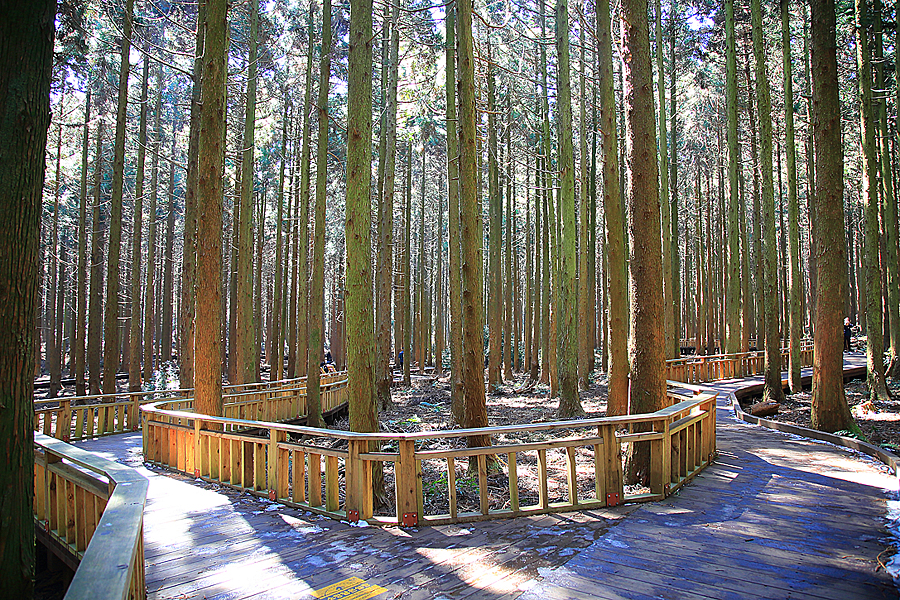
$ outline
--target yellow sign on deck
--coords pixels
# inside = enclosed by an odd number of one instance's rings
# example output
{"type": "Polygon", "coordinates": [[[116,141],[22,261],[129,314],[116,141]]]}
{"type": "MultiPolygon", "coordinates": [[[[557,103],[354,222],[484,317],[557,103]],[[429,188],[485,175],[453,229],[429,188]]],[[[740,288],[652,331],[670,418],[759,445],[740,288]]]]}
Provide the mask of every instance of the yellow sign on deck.
{"type": "Polygon", "coordinates": [[[364,580],[357,577],[351,577],[344,580],[315,591],[311,593],[314,598],[329,600],[365,600],[376,596],[387,591],[387,589],[373,584],[368,584],[364,580]]]}

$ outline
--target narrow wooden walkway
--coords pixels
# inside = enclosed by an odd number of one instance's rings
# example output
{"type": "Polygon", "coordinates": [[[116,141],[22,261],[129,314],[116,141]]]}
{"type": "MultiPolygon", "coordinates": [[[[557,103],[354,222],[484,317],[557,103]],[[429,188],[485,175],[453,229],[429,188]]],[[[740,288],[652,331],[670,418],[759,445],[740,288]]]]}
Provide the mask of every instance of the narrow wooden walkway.
{"type": "MultiPolygon", "coordinates": [[[[894,582],[875,561],[885,547],[886,500],[897,491],[897,479],[878,465],[840,448],[770,431],[736,421],[724,397],[719,402],[719,459],[693,482],[666,502],[579,513],[410,530],[356,527],[294,510],[244,494],[143,466],[140,434],[127,434],[80,443],[82,447],[140,469],[151,479],[145,522],[145,552],[149,598],[291,599],[313,597],[310,593],[358,577],[357,598],[520,598],[534,600],[593,598],[677,598],[694,599],[767,598],[830,599],[897,598],[894,582]]],[[[726,381],[718,386],[725,391],[739,383],[726,381]]]]}

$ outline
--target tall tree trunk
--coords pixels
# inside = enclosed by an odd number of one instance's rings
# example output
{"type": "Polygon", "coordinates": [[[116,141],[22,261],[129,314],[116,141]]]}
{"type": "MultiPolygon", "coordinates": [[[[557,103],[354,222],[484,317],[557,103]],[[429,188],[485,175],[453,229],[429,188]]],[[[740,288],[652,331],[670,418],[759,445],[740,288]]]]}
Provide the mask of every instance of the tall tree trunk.
{"type": "Polygon", "coordinates": [[[781,0],[782,36],[785,103],[785,139],[788,193],[788,239],[790,268],[789,273],[790,306],[789,317],[790,358],[789,365],[789,385],[791,393],[802,392],[800,344],[802,324],[800,279],[799,204],[798,205],[796,155],[793,112],[794,103],[792,71],[789,0],[781,0]]]}
{"type": "Polygon", "coordinates": [[[90,287],[88,304],[87,363],[89,374],[89,394],[101,394],[100,379],[101,362],[103,281],[103,242],[105,226],[105,212],[102,207],[103,127],[102,118],[98,125],[95,159],[92,217],[91,259],[90,287]]]}
{"type": "Polygon", "coordinates": [[[497,134],[494,67],[491,56],[491,45],[489,39],[486,43],[488,63],[487,71],[488,103],[488,161],[489,203],[488,214],[489,228],[488,235],[489,261],[488,274],[489,278],[488,313],[489,342],[488,383],[489,389],[494,393],[502,383],[501,366],[503,335],[503,304],[501,254],[502,240],[502,200],[499,179],[497,134]]]}
{"type": "Polygon", "coordinates": [[[679,253],[679,224],[678,191],[677,95],[676,88],[677,73],[676,58],[676,22],[678,14],[677,1],[672,1],[670,5],[670,88],[669,92],[671,106],[670,127],[671,143],[670,176],[669,180],[670,194],[671,257],[672,267],[672,291],[674,334],[672,353],[675,357],[680,356],[681,348],[680,339],[682,335],[681,263],[679,253]]]}
{"type": "MultiPolygon", "coordinates": [[[[154,351],[153,353],[156,296],[155,291],[156,252],[157,238],[157,213],[159,157],[162,131],[160,125],[161,116],[162,80],[162,72],[160,68],[157,72],[157,80],[159,91],[156,102],[154,131],[153,154],[151,173],[150,205],[148,215],[148,222],[147,261],[144,307],[143,375],[146,382],[151,380],[154,368],[154,351]]],[[[193,351],[193,338],[187,339],[182,336],[179,348],[179,355],[180,359],[188,344],[193,351]]],[[[182,313],[189,308],[182,303],[181,307],[182,313]]],[[[183,317],[180,324],[184,325],[185,321],[183,317]]],[[[183,278],[182,286],[187,285],[183,278]]],[[[187,222],[187,213],[185,218],[187,222]]]]}
{"type": "MultiPolygon", "coordinates": [[[[176,207],[174,162],[170,162],[169,183],[168,190],[169,204],[166,221],[165,243],[163,257],[163,284],[162,299],[163,303],[162,318],[162,351],[160,359],[165,362],[172,359],[174,287],[173,275],[174,259],[174,232],[176,207]]],[[[178,127],[173,128],[172,153],[175,152],[175,141],[174,132],[178,127]]]]}
{"type": "Polygon", "coordinates": [[[525,358],[524,367],[525,371],[531,374],[533,362],[532,357],[532,337],[534,317],[533,305],[534,299],[534,278],[533,269],[534,239],[532,235],[531,214],[531,205],[529,185],[530,177],[530,159],[526,155],[525,198],[526,207],[525,212],[526,216],[525,231],[525,298],[524,321],[524,350],[525,358]]]}
{"type": "Polygon", "coordinates": [[[198,221],[198,243],[197,272],[207,274],[197,280],[196,320],[204,326],[197,328],[195,335],[195,394],[194,409],[198,414],[222,414],[222,365],[221,361],[222,295],[222,278],[216,275],[222,272],[222,241],[223,187],[222,172],[225,150],[225,111],[227,4],[226,0],[208,0],[206,32],[203,59],[203,70],[200,117],[197,215],[198,221]]]}
{"type": "Polygon", "coordinates": [[[756,90],[760,132],[760,158],[762,185],[762,219],[764,243],[762,295],[765,313],[765,379],[764,400],[780,402],[784,399],[781,376],[781,350],[777,290],[777,257],[772,159],[772,132],[770,91],[767,76],[766,53],[763,35],[762,12],[759,0],[751,0],[752,35],[755,64],[756,90]]]}
{"type": "MultiPolygon", "coordinates": [[[[271,334],[273,350],[270,361],[270,380],[280,380],[283,374],[284,360],[284,317],[284,292],[285,284],[284,279],[285,267],[284,250],[285,242],[283,234],[284,222],[285,169],[290,158],[288,148],[289,126],[292,119],[288,112],[289,102],[285,102],[283,118],[280,175],[276,214],[276,249],[275,253],[272,330],[271,334]]],[[[287,188],[288,202],[288,214],[290,214],[291,196],[291,189],[293,182],[293,168],[287,188]]]]}
{"type": "Polygon", "coordinates": [[[512,339],[513,327],[513,289],[512,250],[513,244],[512,235],[513,207],[513,196],[512,192],[514,175],[511,148],[512,116],[511,98],[507,95],[507,113],[506,146],[505,156],[506,174],[505,178],[506,188],[505,198],[506,204],[504,260],[505,268],[505,292],[503,304],[504,308],[504,335],[503,352],[504,376],[508,382],[512,380],[512,369],[516,348],[512,339]]]}
{"type": "Polygon", "coordinates": [[[659,109],[658,127],[659,185],[659,198],[661,213],[662,240],[663,292],[665,330],[665,358],[676,358],[680,353],[677,334],[674,327],[673,283],[670,204],[669,199],[669,172],[665,86],[663,51],[663,36],[660,0],[654,0],[655,26],[655,55],[657,71],[656,85],[658,97],[657,102],[659,109]]]}
{"type": "MultiPolygon", "coordinates": [[[[462,423],[465,405],[462,372],[462,324],[461,301],[461,269],[459,179],[459,159],[456,100],[456,3],[446,8],[446,28],[445,70],[447,82],[446,87],[446,112],[448,187],[449,300],[451,368],[450,382],[451,392],[451,411],[456,424],[462,423]]],[[[408,355],[404,364],[409,360],[408,355]]]]}
{"type": "MultiPolygon", "coordinates": [[[[484,325],[483,308],[483,286],[481,244],[483,229],[477,198],[475,71],[472,17],[473,7],[471,0],[459,0],[457,5],[458,19],[459,119],[460,133],[459,189],[461,218],[462,276],[461,282],[463,326],[463,380],[465,404],[463,428],[484,427],[488,426],[483,368],[484,364],[482,334],[484,325]]],[[[490,437],[485,435],[467,437],[468,447],[490,446],[490,437]]],[[[470,471],[478,467],[473,459],[469,466],[470,471]]]]}
{"type": "Polygon", "coordinates": [[[5,4],[0,11],[0,126],[0,214],[4,215],[0,233],[0,290],[3,300],[0,310],[4,325],[0,334],[0,434],[3,456],[0,464],[0,528],[0,579],[3,583],[3,593],[12,598],[32,598],[35,546],[33,511],[34,470],[33,393],[36,299],[39,282],[38,259],[44,164],[50,115],[50,88],[56,2],[52,1],[5,4]]]}
{"type": "Polygon", "coordinates": [[[198,8],[191,102],[184,218],[181,309],[179,355],[179,367],[180,385],[184,388],[193,388],[194,382],[195,330],[197,275],[197,223],[199,172],[199,134],[200,130],[202,59],[204,53],[206,12],[206,2],[200,2],[198,8]]]}
{"type": "Polygon", "coordinates": [[[412,197],[412,146],[407,144],[407,157],[405,189],[404,245],[403,268],[403,350],[404,355],[403,370],[403,385],[409,387],[411,383],[412,344],[411,269],[411,245],[412,197]]]}
{"type": "Polygon", "coordinates": [[[573,126],[569,57],[569,31],[568,0],[558,0],[556,8],[556,44],[558,59],[558,85],[560,190],[558,195],[559,203],[559,218],[561,222],[559,273],[557,288],[559,318],[558,327],[557,362],[559,374],[560,398],[557,416],[564,419],[583,414],[578,392],[578,322],[577,251],[576,247],[577,229],[575,205],[575,171],[572,136],[573,126]]]}
{"type": "Polygon", "coordinates": [[[104,326],[103,393],[112,394],[116,392],[116,374],[118,370],[120,353],[119,342],[119,288],[122,224],[122,213],[125,153],[125,134],[127,113],[128,91],[129,58],[132,30],[133,0],[127,0],[123,18],[123,31],[118,91],[118,96],[112,184],[112,195],[110,203],[110,214],[109,253],[107,259],[107,300],[105,309],[104,326]]]}
{"type": "Polygon", "coordinates": [[[811,16],[817,26],[813,28],[811,41],[812,93],[811,111],[815,151],[815,207],[817,222],[814,249],[817,267],[816,333],[815,337],[811,424],[815,428],[831,432],[855,427],[845,397],[843,378],[842,329],[847,280],[844,238],[843,183],[843,156],[841,140],[841,121],[835,36],[836,18],[834,0],[810,0],[811,16]]]}
{"type": "Polygon", "coordinates": [[[82,153],[82,166],[79,211],[78,255],[77,272],[76,313],[76,321],[74,329],[73,341],[75,368],[75,387],[77,396],[86,395],[85,374],[85,348],[87,293],[87,208],[88,204],[87,187],[88,155],[90,124],[91,94],[92,90],[89,85],[86,95],[84,115],[84,131],[82,153]]]}
{"type": "Polygon", "coordinates": [[[236,254],[236,303],[233,309],[234,321],[234,355],[232,359],[234,378],[233,383],[240,384],[254,381],[259,354],[255,344],[255,336],[253,318],[253,275],[252,270],[253,240],[253,201],[255,162],[254,158],[255,140],[257,69],[258,10],[257,0],[249,0],[250,28],[248,44],[249,52],[242,151],[241,156],[241,173],[239,207],[235,212],[239,218],[235,221],[238,243],[233,250],[236,254]]]}
{"type": "Polygon", "coordinates": [[[736,353],[741,351],[740,295],[741,291],[739,241],[740,237],[738,216],[740,199],[738,192],[738,166],[740,159],[737,135],[738,128],[737,107],[737,88],[736,49],[734,11],[734,0],[725,0],[726,35],[726,60],[727,132],[729,193],[727,221],[727,288],[725,296],[726,310],[726,332],[725,353],[736,353]]]}
{"type": "Polygon", "coordinates": [[[600,91],[600,123],[603,169],[604,210],[606,225],[609,296],[609,385],[607,414],[612,415],[622,415],[628,412],[629,361],[628,356],[628,298],[624,231],[625,225],[619,182],[618,146],[611,41],[612,37],[609,0],[599,0],[597,7],[597,45],[599,71],[598,76],[600,91]]]}
{"type": "MultiPolygon", "coordinates": [[[[558,270],[558,238],[557,234],[558,222],[554,211],[552,144],[550,129],[549,90],[547,71],[547,60],[544,45],[540,44],[540,60],[542,87],[542,136],[544,158],[545,224],[545,248],[545,263],[547,267],[545,274],[547,282],[545,286],[545,303],[548,304],[546,342],[544,346],[551,398],[557,396],[559,390],[557,352],[558,332],[557,328],[559,275],[558,270]]],[[[542,38],[546,38],[545,27],[545,1],[539,0],[541,34],[542,38]]]]}
{"type": "Polygon", "coordinates": [[[541,224],[542,205],[541,200],[543,196],[540,188],[542,179],[541,172],[542,167],[539,157],[536,157],[535,164],[534,193],[533,197],[534,211],[534,260],[533,271],[534,287],[532,353],[531,382],[537,382],[541,376],[540,372],[541,364],[540,350],[543,344],[543,309],[543,300],[544,296],[542,291],[543,281],[542,275],[543,269],[543,238],[541,224]]]}
{"type": "MultiPolygon", "coordinates": [[[[579,96],[580,122],[579,126],[580,186],[579,228],[578,295],[579,320],[582,333],[578,340],[578,380],[579,388],[585,390],[589,389],[595,343],[595,302],[595,288],[591,285],[592,259],[594,248],[591,237],[592,221],[595,217],[591,209],[592,192],[588,172],[588,147],[587,143],[588,127],[586,108],[586,72],[587,68],[584,18],[579,27],[580,58],[579,81],[579,96]]],[[[584,15],[583,0],[579,5],[579,14],[584,15]]]]}
{"type": "Polygon", "coordinates": [[[438,222],[435,234],[435,250],[436,254],[434,268],[435,283],[434,290],[434,300],[435,314],[434,323],[435,375],[439,377],[443,374],[444,327],[444,313],[443,304],[444,300],[443,277],[443,258],[442,254],[444,234],[442,193],[443,195],[443,173],[439,178],[441,183],[439,192],[437,209],[438,215],[438,222]]]}
{"type": "Polygon", "coordinates": [[[315,427],[324,427],[320,392],[319,361],[320,352],[324,339],[324,287],[325,227],[327,188],[328,137],[329,127],[328,100],[331,69],[331,0],[323,0],[322,29],[317,110],[318,120],[318,133],[316,167],[316,195],[310,293],[308,368],[307,385],[307,425],[315,427]]]}
{"type": "MultiPolygon", "coordinates": [[[[62,128],[58,125],[58,136],[56,152],[56,156],[53,211],[53,218],[50,239],[50,257],[48,271],[48,277],[49,283],[46,302],[47,311],[46,328],[47,345],[46,360],[50,377],[48,397],[55,398],[61,388],[61,340],[57,333],[57,324],[62,318],[61,310],[57,309],[56,299],[58,294],[60,262],[59,228],[60,212],[60,185],[62,128]]],[[[62,98],[59,105],[62,106],[62,98]]]]}
{"type": "MultiPolygon", "coordinates": [[[[882,316],[882,280],[879,259],[879,225],[878,214],[876,146],[872,105],[872,83],[870,53],[868,41],[869,14],[866,0],[856,0],[857,67],[858,71],[860,106],[860,125],[863,160],[862,185],[862,196],[865,221],[865,250],[864,254],[867,339],[866,348],[868,379],[870,398],[873,402],[878,400],[885,401],[891,398],[886,386],[884,374],[882,316]]],[[[817,212],[821,226],[822,214],[817,212]]],[[[819,295],[819,303],[825,300],[819,295]]]]}
{"type": "Polygon", "coordinates": [[[304,376],[308,374],[307,356],[311,353],[320,354],[323,348],[314,348],[309,346],[308,332],[309,322],[309,227],[311,164],[310,156],[311,152],[310,129],[312,106],[312,83],[314,40],[312,9],[310,9],[308,41],[309,39],[305,96],[301,158],[300,206],[298,223],[299,229],[298,241],[299,245],[297,259],[298,267],[296,271],[297,293],[296,317],[297,321],[296,340],[296,363],[295,376],[304,376]]]}
{"type": "Polygon", "coordinates": [[[378,431],[377,407],[374,380],[374,327],[372,295],[371,234],[370,220],[371,208],[370,185],[371,175],[372,99],[372,0],[351,0],[349,40],[348,132],[345,239],[347,259],[345,314],[347,333],[347,355],[350,401],[350,427],[354,432],[378,431]]]}
{"type": "MultiPolygon", "coordinates": [[[[892,180],[893,173],[890,148],[889,144],[892,138],[889,134],[887,115],[887,102],[886,97],[878,101],[879,120],[881,132],[880,139],[881,143],[882,203],[885,255],[884,266],[886,278],[885,302],[888,312],[890,347],[890,362],[887,373],[894,378],[900,376],[900,269],[898,269],[898,227],[897,192],[892,180]]],[[[882,34],[882,0],[875,0],[876,32],[875,38],[877,89],[885,90],[882,34]]]]}
{"type": "Polygon", "coordinates": [[[379,200],[378,221],[379,234],[376,276],[376,320],[378,331],[376,338],[376,388],[380,409],[388,409],[392,404],[390,389],[393,377],[390,365],[391,327],[391,285],[393,277],[393,215],[396,160],[397,116],[397,96],[399,65],[399,5],[392,5],[385,8],[385,20],[390,19],[390,31],[389,52],[383,69],[382,82],[386,104],[382,123],[383,151],[379,159],[379,167],[383,169],[383,184],[379,200]]]}
{"type": "MultiPolygon", "coordinates": [[[[655,412],[666,405],[665,360],[665,321],[663,309],[661,232],[654,102],[652,91],[653,77],[650,51],[646,0],[624,0],[622,7],[623,48],[629,59],[624,62],[624,93],[626,112],[627,156],[628,172],[627,201],[630,220],[629,235],[632,251],[630,266],[631,332],[631,376],[630,414],[655,412]]],[[[631,444],[627,463],[628,480],[646,482],[650,474],[650,446],[647,442],[631,444]]]]}
{"type": "Polygon", "coordinates": [[[141,309],[141,262],[143,253],[142,244],[142,235],[143,231],[142,218],[143,209],[145,157],[147,141],[147,94],[149,75],[149,58],[145,56],[142,78],[138,143],[138,157],[135,190],[132,249],[131,286],[131,299],[129,380],[129,391],[139,391],[141,387],[142,330],[141,309]]]}

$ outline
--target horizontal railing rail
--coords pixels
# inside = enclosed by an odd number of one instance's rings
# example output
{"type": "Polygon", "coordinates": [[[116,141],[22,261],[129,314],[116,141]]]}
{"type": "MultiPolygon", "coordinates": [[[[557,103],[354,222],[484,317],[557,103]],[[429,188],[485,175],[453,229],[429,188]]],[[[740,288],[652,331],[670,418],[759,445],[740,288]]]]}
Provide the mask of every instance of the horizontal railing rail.
{"type": "Polygon", "coordinates": [[[143,512],[147,496],[148,480],[136,471],[40,433],[35,433],[34,515],[37,532],[66,562],[77,567],[64,600],[108,599],[146,599],[143,545],[143,512]]]}
{"type": "MultiPolygon", "coordinates": [[[[134,431],[140,428],[140,406],[165,399],[174,401],[191,399],[193,389],[167,389],[82,396],[68,396],[35,401],[34,431],[65,441],[75,441],[134,431]]],[[[223,386],[223,398],[227,415],[239,418],[262,418],[266,420],[285,420],[305,416],[305,400],[306,378],[293,378],[278,381],[223,386]]],[[[320,375],[323,402],[330,401],[336,390],[346,383],[346,371],[320,375]]]]}
{"type": "MultiPolygon", "coordinates": [[[[765,365],[765,351],[754,351],[730,354],[700,355],[666,360],[666,379],[688,383],[703,383],[726,379],[740,378],[764,373],[765,365]]],[[[807,367],[812,365],[814,352],[812,342],[802,342],[800,352],[801,366],[807,367]]],[[[790,355],[790,351],[787,347],[781,350],[782,364],[787,367],[790,355]]]]}
{"type": "Polygon", "coordinates": [[[688,398],[672,393],[667,397],[671,406],[655,413],[509,426],[414,433],[359,433],[198,414],[183,409],[184,402],[157,402],[144,406],[144,453],[145,461],[337,519],[362,520],[388,525],[437,524],[576,510],[665,498],[708,465],[715,452],[715,393],[691,394],[688,398]],[[648,488],[625,490],[622,445],[629,442],[648,445],[651,467],[648,488]],[[491,435],[494,441],[490,447],[461,447],[462,439],[475,436],[491,435]],[[538,488],[536,498],[520,497],[526,477],[538,488]],[[393,487],[393,498],[376,498],[381,482],[393,487]],[[530,439],[509,441],[512,437],[525,435],[530,439]],[[462,467],[462,461],[469,461],[468,474],[462,467]],[[433,478],[422,476],[425,465],[433,478]]]}

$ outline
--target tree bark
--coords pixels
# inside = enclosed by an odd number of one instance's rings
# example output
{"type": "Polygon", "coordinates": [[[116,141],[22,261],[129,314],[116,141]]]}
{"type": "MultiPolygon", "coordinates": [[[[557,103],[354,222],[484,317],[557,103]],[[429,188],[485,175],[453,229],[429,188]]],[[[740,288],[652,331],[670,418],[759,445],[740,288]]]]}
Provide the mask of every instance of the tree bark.
{"type": "Polygon", "coordinates": [[[624,217],[619,182],[618,146],[611,42],[612,34],[611,29],[610,8],[608,0],[599,0],[597,7],[597,28],[600,100],[600,124],[603,165],[602,173],[604,196],[604,209],[606,225],[609,296],[609,378],[608,415],[622,415],[628,413],[628,382],[629,372],[628,347],[628,301],[624,228],[624,217]]]}
{"type": "Polygon", "coordinates": [[[44,164],[50,115],[50,85],[56,3],[52,1],[6,4],[0,11],[0,214],[4,215],[0,232],[0,310],[4,325],[0,330],[0,436],[4,458],[0,463],[0,578],[4,594],[12,598],[32,598],[35,549],[33,509],[34,469],[33,433],[33,392],[36,301],[39,280],[38,257],[44,164]]]}
{"type": "Polygon", "coordinates": [[[372,93],[372,0],[351,0],[349,43],[348,135],[345,238],[346,242],[346,298],[347,356],[350,400],[350,425],[352,431],[367,432],[378,430],[377,407],[374,382],[374,327],[372,295],[371,234],[370,220],[371,208],[370,185],[371,181],[372,93]]]}
{"type": "Polygon", "coordinates": [[[127,113],[128,91],[129,58],[132,30],[133,0],[126,0],[126,6],[123,15],[123,31],[119,80],[112,186],[112,197],[110,203],[109,253],[107,259],[107,300],[105,309],[104,326],[103,393],[112,394],[116,392],[116,376],[119,366],[120,351],[119,344],[119,288],[122,224],[122,212],[125,157],[125,134],[127,113]]]}
{"type": "Polygon", "coordinates": [[[196,295],[197,279],[197,223],[199,171],[199,135],[200,129],[202,60],[205,42],[206,2],[200,2],[198,7],[191,101],[184,220],[182,274],[182,284],[180,320],[179,367],[180,385],[184,388],[193,388],[194,376],[196,295]]]}
{"type": "Polygon", "coordinates": [[[762,12],[759,0],[751,0],[752,36],[755,63],[756,89],[760,134],[760,161],[762,185],[762,219],[764,244],[762,292],[761,299],[764,303],[765,319],[765,377],[764,400],[781,403],[784,399],[781,376],[781,342],[780,338],[777,281],[777,260],[772,154],[772,131],[770,91],[767,76],[765,41],[763,36],[762,12]]]}
{"type": "Polygon", "coordinates": [[[322,12],[322,29],[317,110],[318,118],[318,136],[316,166],[316,196],[310,294],[308,369],[307,384],[307,425],[315,427],[324,427],[320,392],[319,359],[324,337],[323,325],[324,321],[324,284],[325,228],[327,189],[328,136],[329,128],[328,101],[331,66],[331,0],[324,0],[322,12]]]}
{"type": "Polygon", "coordinates": [[[834,0],[810,0],[811,17],[817,26],[812,29],[811,45],[812,91],[811,113],[815,152],[815,207],[817,218],[817,229],[814,246],[817,268],[816,333],[815,337],[811,424],[815,428],[827,431],[852,429],[853,423],[845,397],[843,381],[842,324],[847,283],[844,237],[843,184],[843,155],[841,141],[841,122],[835,35],[836,21],[834,0]]]}
{"type": "Polygon", "coordinates": [[[90,287],[88,306],[87,362],[89,373],[89,392],[93,395],[101,393],[100,382],[102,330],[103,272],[103,243],[105,224],[105,217],[101,202],[103,155],[103,120],[101,119],[98,125],[95,159],[92,219],[90,287]]]}
{"type": "Polygon", "coordinates": [[[149,57],[145,56],[142,77],[138,145],[138,157],[135,190],[132,248],[131,287],[131,303],[129,369],[129,391],[139,391],[141,387],[142,330],[141,307],[141,262],[143,253],[142,244],[143,224],[142,220],[143,206],[146,148],[147,144],[147,95],[149,76],[149,57]]]}
{"type": "MultiPolygon", "coordinates": [[[[877,186],[876,146],[872,105],[872,80],[868,30],[870,17],[866,0],[856,0],[857,61],[860,105],[860,126],[863,161],[861,194],[865,220],[865,231],[864,254],[867,339],[866,348],[868,379],[871,401],[888,401],[891,397],[885,383],[883,354],[882,307],[882,278],[879,260],[880,249],[877,186]]],[[[821,226],[822,215],[817,211],[821,226]]],[[[824,299],[820,296],[818,301],[822,303],[824,299]]]]}
{"type": "Polygon", "coordinates": [[[797,186],[796,150],[794,128],[794,96],[793,92],[789,0],[781,0],[782,38],[785,103],[785,139],[788,197],[789,295],[789,346],[790,350],[789,371],[789,387],[792,394],[802,391],[800,345],[802,329],[799,224],[799,207],[797,186]]]}
{"type": "Polygon", "coordinates": [[[501,255],[502,241],[502,201],[499,179],[497,134],[494,67],[491,55],[491,45],[489,38],[486,43],[488,63],[487,72],[488,156],[489,207],[488,212],[489,229],[488,234],[489,261],[488,274],[488,326],[489,330],[488,373],[488,385],[491,392],[495,392],[502,383],[501,366],[503,338],[503,304],[501,255]]]}
{"type": "Polygon", "coordinates": [[[559,274],[557,289],[559,319],[558,324],[557,362],[559,376],[560,398],[557,416],[564,419],[575,417],[584,413],[580,403],[578,387],[578,299],[576,238],[578,234],[575,210],[575,171],[572,136],[573,125],[569,57],[569,31],[568,0],[558,0],[556,8],[556,44],[558,59],[557,87],[558,91],[557,103],[559,114],[559,157],[560,187],[558,199],[561,227],[559,255],[559,274]]]}
{"type": "MultiPolygon", "coordinates": [[[[650,51],[646,0],[624,0],[622,7],[622,21],[624,60],[624,88],[628,171],[627,202],[630,220],[629,234],[632,250],[630,265],[631,333],[631,361],[632,369],[630,403],[630,414],[655,412],[666,405],[665,360],[665,321],[663,307],[661,244],[655,114],[652,91],[653,77],[650,51]]],[[[627,464],[628,481],[648,481],[650,465],[650,448],[648,443],[637,443],[630,446],[627,464]]]]}
{"type": "Polygon", "coordinates": [[[239,218],[234,227],[239,230],[238,245],[233,251],[237,252],[236,293],[236,305],[233,312],[235,317],[234,332],[235,336],[233,361],[235,377],[233,383],[239,384],[253,382],[256,376],[256,366],[259,360],[259,351],[255,343],[255,330],[253,320],[253,262],[252,257],[254,248],[253,223],[253,211],[255,131],[257,78],[258,0],[249,0],[250,22],[249,43],[249,55],[241,163],[241,183],[239,201],[239,218]]]}
{"type": "Polygon", "coordinates": [[[77,272],[76,311],[73,345],[75,368],[74,374],[75,380],[76,396],[86,395],[85,374],[85,346],[87,295],[87,208],[88,204],[87,187],[88,158],[90,123],[91,95],[92,89],[88,87],[86,95],[84,115],[84,131],[82,152],[81,183],[79,211],[78,255],[77,272]]]}
{"type": "MultiPolygon", "coordinates": [[[[158,165],[162,131],[160,125],[161,116],[162,80],[162,72],[159,68],[157,79],[159,91],[156,101],[153,152],[153,159],[151,169],[151,180],[150,205],[148,214],[147,273],[145,290],[144,311],[143,374],[146,381],[151,379],[154,368],[154,357],[153,346],[154,342],[155,306],[156,302],[155,289],[156,256],[157,234],[157,204],[158,194],[157,190],[159,165],[158,165]]],[[[193,350],[193,337],[188,340],[182,335],[179,354],[180,361],[187,345],[193,350]]],[[[189,308],[182,304],[181,309],[182,313],[189,308]]],[[[183,278],[182,286],[187,285],[183,278]]],[[[185,322],[182,317],[181,325],[185,322]]],[[[187,254],[183,254],[184,261],[187,254]]],[[[187,222],[187,213],[185,218],[187,222]]]]}
{"type": "MultiPolygon", "coordinates": [[[[459,184],[461,220],[462,272],[461,286],[463,323],[463,379],[465,407],[463,427],[487,427],[482,334],[484,325],[483,306],[483,286],[481,244],[483,229],[477,198],[477,179],[475,77],[474,48],[472,21],[473,6],[471,0],[458,0],[458,41],[460,153],[459,184]]],[[[468,447],[490,446],[490,437],[485,435],[467,437],[468,447]]],[[[470,471],[477,467],[473,458],[469,464],[470,471]]]]}
{"type": "Polygon", "coordinates": [[[221,361],[222,295],[222,278],[216,275],[222,272],[223,168],[225,149],[225,109],[227,7],[226,0],[207,0],[207,17],[201,98],[198,167],[198,254],[197,272],[207,274],[197,280],[197,322],[203,324],[195,332],[195,392],[194,411],[200,414],[222,415],[222,365],[221,361]]]}
{"type": "Polygon", "coordinates": [[[726,94],[728,165],[729,194],[727,219],[728,223],[727,238],[727,288],[725,297],[726,309],[726,334],[725,353],[736,353],[741,351],[741,330],[740,313],[741,293],[739,240],[740,236],[738,215],[740,198],[738,192],[738,165],[740,160],[737,136],[738,127],[737,110],[737,81],[734,0],[725,0],[726,37],[726,94]]]}

